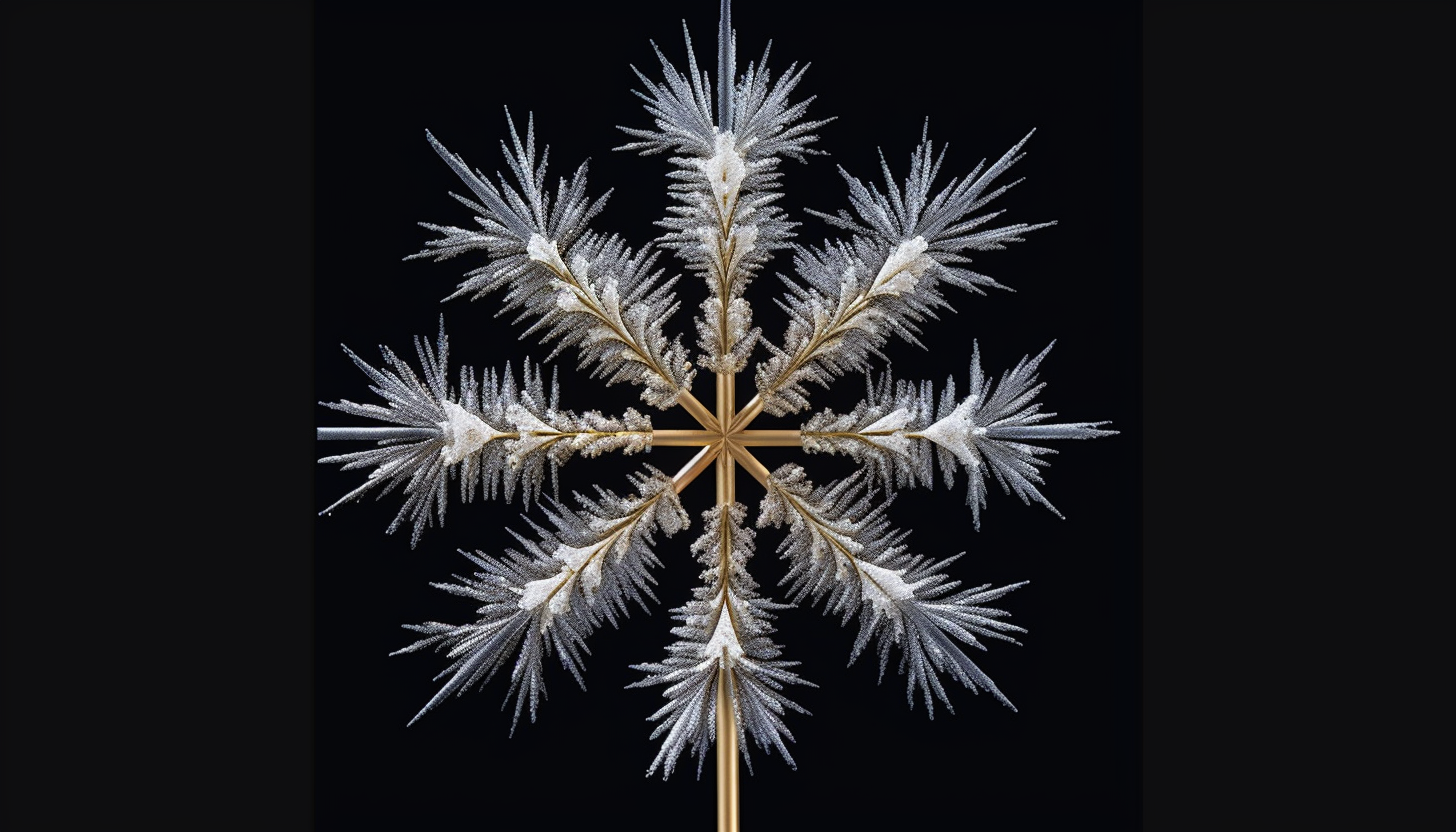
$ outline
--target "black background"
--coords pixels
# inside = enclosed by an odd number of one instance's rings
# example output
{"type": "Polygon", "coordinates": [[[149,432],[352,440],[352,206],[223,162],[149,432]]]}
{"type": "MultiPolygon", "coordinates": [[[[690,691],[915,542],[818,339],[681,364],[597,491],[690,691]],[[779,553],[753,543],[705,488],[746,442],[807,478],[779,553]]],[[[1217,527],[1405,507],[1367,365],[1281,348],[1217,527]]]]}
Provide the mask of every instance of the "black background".
{"type": "MultiPolygon", "coordinates": [[[[956,174],[1036,128],[1006,219],[1062,223],[978,264],[1019,291],[956,301],[960,314],[926,331],[960,351],[976,337],[993,372],[1059,338],[1044,368],[1045,400],[1066,419],[1112,419],[1122,436],[1060,447],[1046,491],[1069,519],[994,498],[980,533],[961,532],[963,490],[915,491],[891,512],[927,553],[970,552],[951,569],[970,580],[1033,580],[1005,603],[1030,631],[1022,648],[995,644],[982,664],[1022,712],[957,691],[957,716],[909,711],[895,678],[877,687],[868,662],[843,671],[850,634],[810,609],[785,613],[779,638],[821,688],[796,692],[816,715],[795,720],[797,773],[760,754],[744,786],[745,823],[847,812],[854,828],[900,806],[904,816],[1026,826],[1047,815],[1113,828],[1180,829],[1446,829],[1456,818],[1452,575],[1453,423],[1453,24],[1450,4],[1148,4],[1125,13],[1038,5],[1014,23],[980,8],[796,21],[798,8],[738,9],[743,59],[774,36],[778,66],[810,59],[811,112],[841,118],[821,132],[832,157],[786,168],[789,210],[843,205],[832,162],[870,176],[877,144],[900,172],[926,115],[956,174]],[[1093,83],[1141,57],[1141,130],[1126,143],[1113,88],[1093,83]],[[1141,285],[1133,292],[1118,268],[1128,183],[1141,189],[1141,285]],[[1140,507],[1141,564],[1122,575],[1120,518],[1140,507]],[[1096,480],[1141,459],[1141,492],[1131,510],[1119,483],[1096,480]],[[1087,748],[1098,737],[1132,738],[1134,747],[1087,748]],[[845,726],[870,723],[882,735],[868,741],[845,726]]],[[[609,21],[563,8],[477,19],[472,8],[381,18],[327,4],[9,3],[2,24],[5,457],[0,811],[7,829],[267,829],[423,826],[451,811],[476,824],[528,802],[521,784],[553,781],[541,825],[626,815],[645,828],[711,823],[712,777],[643,781],[654,691],[623,691],[630,663],[662,655],[663,610],[593,638],[587,694],[559,673],[540,721],[507,740],[499,680],[403,728],[431,692],[436,656],[385,657],[409,637],[401,622],[466,617],[469,605],[425,586],[464,568],[454,546],[501,548],[520,506],[461,506],[415,550],[382,533],[395,504],[349,506],[320,521],[311,515],[358,480],[317,465],[312,428],[330,415],[314,401],[368,395],[336,344],[404,348],[448,314],[457,360],[483,366],[546,352],[479,303],[439,305],[466,264],[399,263],[427,238],[412,221],[466,222],[446,191],[460,187],[422,140],[427,126],[475,165],[494,171],[505,106],[535,112],[559,174],[591,155],[596,188],[619,187],[601,224],[643,244],[661,210],[664,160],[613,153],[613,124],[642,124],[626,63],[651,66],[650,36],[678,61],[680,8],[623,10],[609,21]],[[583,794],[620,775],[596,806],[583,794]]],[[[567,407],[621,409],[636,397],[580,378],[560,361],[567,407]]],[[[619,484],[642,459],[573,461],[564,485],[619,484]]],[[[673,561],[662,572],[667,606],[685,597],[693,570],[673,561]]],[[[769,589],[782,568],[766,531],[754,569],[769,589]]],[[[815,401],[852,404],[861,385],[849,378],[815,401]]],[[[707,61],[714,13],[688,19],[707,61]]],[[[900,344],[890,355],[902,375],[928,355],[900,344]]],[[[832,459],[810,458],[816,480],[845,473],[832,459]]],[[[782,330],[762,301],[756,310],[771,338],[782,330]]],[[[680,457],[663,449],[647,459],[670,470],[680,457]]]]}
{"type": "MultiPolygon", "coordinates": [[[[771,68],[812,62],[798,93],[815,98],[810,116],[837,118],[818,132],[828,156],[784,164],[784,207],[804,223],[800,238],[818,242],[833,231],[802,209],[836,210],[849,204],[835,165],[878,180],[877,146],[902,177],[927,115],[932,140],[951,143],[941,183],[994,159],[1036,128],[1010,178],[1026,179],[1000,199],[1004,222],[1059,222],[972,264],[1017,291],[978,296],[950,289],[956,313],[925,326],[924,351],[901,341],[887,350],[898,376],[966,386],[972,339],[980,341],[984,368],[996,375],[1058,338],[1042,369],[1047,407],[1069,420],[1112,420],[1120,436],[1059,447],[1043,490],[1068,520],[996,491],[975,533],[962,478],[955,488],[901,494],[890,515],[919,551],[942,558],[966,551],[951,573],[970,584],[1032,582],[1003,601],[1027,633],[1021,647],[997,643],[976,659],[1021,711],[956,687],[953,713],[910,710],[893,664],[881,686],[873,659],[845,670],[854,631],[808,607],[783,614],[778,639],[816,688],[792,693],[814,716],[789,718],[798,771],[759,753],[741,782],[744,825],[787,829],[797,824],[948,823],[972,818],[1007,828],[1045,828],[1092,815],[1120,827],[1137,823],[1137,513],[1139,438],[1137,403],[1137,8],[1000,11],[916,35],[913,46],[870,18],[777,17],[766,4],[741,3],[733,10],[742,61],[757,59],[772,36],[771,68]]],[[[494,317],[498,299],[440,301],[479,259],[400,262],[432,236],[414,223],[472,224],[469,211],[446,195],[463,187],[425,142],[426,128],[475,168],[499,170],[507,106],[522,128],[529,112],[550,152],[552,182],[589,157],[594,193],[615,189],[605,212],[593,225],[643,245],[666,209],[667,158],[611,151],[627,140],[615,125],[648,125],[629,64],[660,78],[650,39],[684,67],[683,14],[704,67],[715,61],[717,7],[648,4],[575,10],[535,29],[498,27],[483,8],[442,13],[320,8],[316,18],[316,389],[319,400],[374,401],[340,342],[377,364],[379,343],[413,359],[412,336],[433,336],[443,311],[454,363],[500,367],[551,352],[509,317],[494,317]]],[[[327,830],[385,818],[391,825],[441,826],[480,817],[479,795],[496,821],[523,822],[544,811],[560,823],[630,812],[639,829],[667,829],[711,823],[715,799],[711,756],[699,781],[690,762],[665,783],[642,778],[657,749],[645,718],[661,705],[661,689],[622,689],[642,675],[626,665],[662,658],[672,624],[665,611],[686,601],[701,569],[686,549],[714,495],[706,478],[683,494],[693,528],[659,544],[663,604],[591,639],[586,693],[557,665],[538,722],[510,730],[503,677],[404,726],[437,689],[440,655],[385,656],[413,640],[401,623],[471,618],[473,605],[427,586],[470,568],[457,548],[501,555],[510,528],[529,533],[519,502],[460,505],[411,552],[406,529],[386,538],[396,496],[342,507],[316,523],[316,821],[327,830]]],[[[574,349],[558,361],[564,407],[616,413],[635,405],[662,427],[694,427],[686,412],[650,409],[626,384],[609,389],[577,368],[574,349]]],[[[562,469],[562,491],[629,488],[626,474],[648,463],[673,474],[694,451],[663,447],[646,457],[575,460],[562,469]]],[[[756,452],[769,468],[796,459],[817,483],[849,474],[851,462],[774,448],[756,452]]],[[[776,343],[785,327],[772,270],[749,289],[757,322],[776,343]]],[[[775,553],[782,531],[761,530],[752,573],[771,595],[788,566],[775,553]]],[[[665,329],[695,343],[690,317],[707,289],[693,276],[678,285],[683,307],[665,329]]],[[[327,468],[315,476],[320,509],[359,483],[363,474],[327,468]]],[[[864,396],[864,379],[852,375],[811,400],[844,411],[864,396]]],[[[738,492],[755,517],[762,487],[741,474],[738,492]]],[[[756,427],[797,427],[803,419],[762,417],[756,427]]],[[[695,395],[713,401],[711,376],[699,375],[695,395]]],[[[319,424],[349,424],[347,417],[319,408],[319,424]]],[[[740,378],[740,403],[754,393],[747,373],[740,378]]],[[[342,443],[320,443],[319,456],[344,450],[342,443]]],[[[769,268],[790,271],[784,255],[769,268]]]]}

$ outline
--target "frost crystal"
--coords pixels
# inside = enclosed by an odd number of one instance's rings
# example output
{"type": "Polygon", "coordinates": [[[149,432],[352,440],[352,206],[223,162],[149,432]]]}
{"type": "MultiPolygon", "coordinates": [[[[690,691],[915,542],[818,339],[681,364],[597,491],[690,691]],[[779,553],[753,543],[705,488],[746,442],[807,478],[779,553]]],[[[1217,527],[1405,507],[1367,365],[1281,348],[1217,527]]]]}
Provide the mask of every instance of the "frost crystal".
{"type": "Polygon", "coordinates": [[[385,347],[383,369],[346,350],[383,404],[332,403],[325,406],[387,426],[319,428],[320,439],[372,440],[372,447],[322,459],[370,474],[326,512],[373,489],[405,496],[389,531],[410,519],[416,544],[427,527],[444,521],[452,481],[461,500],[516,496],[545,516],[505,552],[465,554],[477,571],[438,587],[476,604],[473,621],[406,625],[424,637],[397,652],[444,651],[444,685],[414,718],[506,668],[517,720],[527,705],[533,721],[545,689],[545,657],[552,653],[580,683],[587,635],[654,598],[655,542],[690,525],[677,494],[713,468],[718,495],[690,549],[704,569],[692,599],[677,608],[665,659],[633,666],[646,676],[632,687],[661,686],[666,703],[651,716],[662,744],[647,773],[670,774],[683,752],[695,753],[700,771],[709,745],[734,741],[747,760],[749,741],[789,762],[787,712],[803,710],[782,691],[803,684],[772,638],[774,612],[787,606],[763,596],[749,571],[758,528],[787,528],[777,550],[787,562],[787,600],[814,604],[860,627],[850,649],[851,661],[874,643],[882,674],[895,656],[911,703],[952,706],[946,679],[1013,705],[965,651],[1024,631],[992,604],[1026,583],[965,588],[945,571],[956,558],[916,553],[887,517],[896,490],[934,486],[937,464],[947,487],[964,470],[972,519],[979,528],[990,473],[1006,492],[1054,509],[1041,492],[1046,441],[1110,436],[1104,422],[1047,423],[1036,373],[1048,351],[1024,359],[994,382],[982,372],[978,345],[970,352],[968,392],[870,373],[894,338],[914,343],[922,325],[951,309],[944,292],[1001,286],[970,267],[973,255],[999,250],[1052,223],[994,225],[989,204],[1013,185],[998,180],[1021,156],[1025,138],[997,160],[937,187],[945,153],[923,135],[902,180],[882,161],[883,188],[840,171],[849,188],[849,210],[815,215],[845,235],[818,246],[799,244],[779,200],[781,160],[806,160],[825,121],[805,118],[809,100],[796,97],[804,67],[772,76],[765,56],[739,73],[725,5],[715,79],[699,67],[688,40],[686,73],[658,52],[662,81],[637,72],[651,126],[622,128],[633,140],[619,149],[669,154],[671,201],[659,240],[636,250],[588,227],[606,199],[587,196],[585,164],[551,192],[530,118],[523,137],[507,115],[506,173],[485,177],[427,133],[427,142],[464,183],[473,227],[424,224],[435,236],[413,259],[473,258],[453,297],[490,298],[553,348],[548,363],[570,348],[593,376],[637,386],[643,401],[661,410],[681,409],[697,426],[664,428],[630,407],[619,415],[563,410],[538,365],[462,370],[452,384],[443,319],[434,345],[417,339],[418,370],[385,347]],[[595,498],[574,494],[574,507],[544,493],[544,479],[573,457],[654,449],[697,448],[673,476],[645,466],[625,497],[598,487],[595,498]],[[780,306],[788,313],[787,330],[774,342],[755,327],[746,291],[776,253],[787,251],[793,266],[780,306]],[[849,371],[865,374],[869,393],[846,413],[826,409],[804,416],[797,430],[754,429],[759,414],[786,416],[808,410],[811,386],[827,387],[849,371]],[[752,448],[796,444],[809,453],[847,454],[860,464],[853,477],[816,485],[798,463],[767,470],[752,448]],[[695,363],[679,337],[663,333],[678,308],[677,282],[655,264],[665,252],[703,281],[707,297],[697,306],[695,363]],[[740,465],[764,488],[753,525],[733,485],[740,465]],[[739,408],[732,381],[755,358],[756,397],[739,408]],[[694,396],[695,366],[717,377],[713,407],[694,396]]]}

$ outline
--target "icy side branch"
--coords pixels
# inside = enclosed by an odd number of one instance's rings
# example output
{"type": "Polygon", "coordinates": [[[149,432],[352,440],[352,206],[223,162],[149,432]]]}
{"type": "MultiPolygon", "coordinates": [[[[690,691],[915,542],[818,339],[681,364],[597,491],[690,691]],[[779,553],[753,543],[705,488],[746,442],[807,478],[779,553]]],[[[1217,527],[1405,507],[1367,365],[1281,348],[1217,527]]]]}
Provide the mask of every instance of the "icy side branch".
{"type": "Polygon", "coordinates": [[[884,514],[889,501],[866,489],[861,475],[815,489],[797,464],[784,465],[774,472],[762,503],[758,525],[788,525],[789,532],[779,551],[792,564],[784,582],[790,584],[794,603],[809,597],[829,614],[839,614],[845,624],[857,615],[861,626],[850,657],[856,659],[873,638],[877,640],[882,677],[893,645],[901,649],[900,669],[907,674],[907,696],[912,706],[918,689],[932,717],[935,699],[952,708],[939,676],[946,673],[973,691],[986,690],[1014,711],[1014,706],[956,643],[984,649],[976,635],[1016,642],[1004,633],[1025,631],[1000,620],[1008,613],[982,605],[1025,584],[1016,584],[994,589],[985,586],[953,593],[958,584],[942,572],[955,558],[937,562],[908,552],[903,533],[892,531],[884,514]]]}
{"type": "Polygon", "coordinates": [[[638,495],[624,498],[603,490],[598,501],[577,495],[578,510],[559,505],[547,512],[555,531],[535,526],[539,540],[514,535],[523,548],[508,550],[505,558],[465,554],[480,569],[473,578],[456,577],[457,583],[432,586],[479,602],[476,621],[462,626],[431,622],[405,627],[427,636],[391,655],[413,652],[428,647],[445,651],[453,663],[436,678],[449,678],[415,717],[411,724],[450,695],[483,683],[504,666],[512,666],[508,698],[515,696],[515,722],[527,704],[534,722],[539,699],[544,695],[543,660],[552,651],[584,688],[581,664],[585,639],[605,621],[615,626],[633,602],[646,610],[645,598],[655,601],[649,569],[661,565],[651,549],[657,531],[669,536],[686,527],[688,519],[667,476],[650,468],[633,479],[638,495]]]}
{"type": "Polygon", "coordinates": [[[520,311],[517,319],[534,318],[528,333],[540,332],[545,341],[556,341],[556,354],[572,345],[579,348],[581,365],[611,383],[623,381],[643,386],[642,399],[660,408],[670,408],[691,384],[693,372],[679,341],[666,338],[661,327],[677,307],[672,280],[663,281],[661,270],[653,271],[656,255],[644,249],[634,253],[617,238],[593,234],[586,225],[600,211],[606,196],[591,201],[586,194],[586,165],[582,165],[569,181],[563,180],[554,197],[545,189],[546,158],[537,161],[533,122],[529,121],[524,142],[508,117],[512,143],[502,146],[514,185],[502,176],[498,184],[472,170],[428,133],[430,143],[476,198],[455,197],[474,212],[479,229],[421,224],[442,235],[408,259],[429,257],[440,260],[481,250],[488,262],[468,272],[451,298],[504,292],[500,312],[520,311]]]}
{"type": "Polygon", "coordinates": [[[650,718],[660,722],[651,737],[665,736],[660,750],[647,772],[649,776],[661,768],[665,777],[670,775],[679,757],[690,746],[698,760],[699,770],[714,739],[719,683],[726,678],[742,755],[749,762],[747,737],[752,737],[764,751],[778,750],[792,767],[794,762],[783,740],[793,738],[782,720],[786,708],[807,713],[780,692],[785,684],[808,684],[788,669],[798,663],[779,660],[780,648],[770,640],[772,612],[785,607],[760,597],[745,565],[753,553],[754,532],[744,525],[747,509],[737,502],[704,511],[704,531],[691,548],[705,568],[702,585],[694,590],[694,600],[672,612],[682,625],[671,630],[680,639],[669,647],[665,661],[633,666],[650,675],[628,687],[668,685],[663,694],[669,701],[650,718]]]}
{"type": "Polygon", "coordinates": [[[938,461],[947,487],[953,484],[955,470],[964,470],[968,481],[968,500],[977,529],[986,501],[988,472],[1010,493],[1016,493],[1027,505],[1034,500],[1061,516],[1037,487],[1044,484],[1039,469],[1048,465],[1042,457],[1055,451],[1029,442],[1105,437],[1118,432],[1101,428],[1109,422],[1045,423],[1057,414],[1041,411],[1042,404],[1034,400],[1044,385],[1037,382],[1037,371],[1050,346],[1034,357],[1026,356],[996,383],[982,372],[978,344],[973,346],[969,395],[958,400],[954,380],[949,378],[938,399],[930,382],[894,382],[887,372],[877,384],[867,377],[868,396],[846,415],[827,410],[814,414],[800,429],[804,449],[812,453],[843,453],[857,460],[887,487],[903,488],[934,485],[934,463],[938,461]]]}
{"type": "Polygon", "coordinates": [[[591,457],[610,451],[633,453],[649,450],[654,432],[649,418],[630,408],[620,417],[607,417],[594,410],[579,414],[557,408],[558,391],[553,381],[548,399],[540,368],[525,362],[519,387],[509,367],[499,374],[491,367],[484,370],[478,382],[474,369],[461,368],[458,387],[449,384],[448,343],[442,322],[435,348],[416,338],[421,373],[384,347],[385,370],[373,367],[345,347],[345,352],[373,383],[371,388],[386,404],[320,403],[353,416],[396,424],[393,428],[319,428],[319,438],[374,441],[375,447],[320,459],[320,463],[339,463],[343,470],[371,469],[365,482],[323,510],[325,514],[379,486],[381,495],[400,487],[405,495],[404,504],[388,528],[391,533],[407,519],[413,522],[412,544],[417,544],[426,526],[444,522],[450,481],[458,478],[460,501],[471,503],[478,489],[489,500],[501,493],[509,500],[518,488],[527,502],[537,499],[548,470],[554,482],[558,467],[576,455],[591,457]]]}

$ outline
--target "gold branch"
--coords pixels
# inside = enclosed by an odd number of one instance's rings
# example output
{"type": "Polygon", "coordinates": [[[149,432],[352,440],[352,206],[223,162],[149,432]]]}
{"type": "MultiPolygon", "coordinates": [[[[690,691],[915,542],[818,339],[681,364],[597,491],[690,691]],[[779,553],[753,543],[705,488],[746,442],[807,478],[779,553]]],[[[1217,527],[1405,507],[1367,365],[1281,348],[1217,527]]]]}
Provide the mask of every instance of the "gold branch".
{"type": "Polygon", "coordinates": [[[733,712],[732,698],[728,689],[732,676],[720,662],[718,676],[715,714],[716,720],[717,808],[717,829],[735,832],[739,829],[738,802],[737,798],[739,789],[737,764],[738,752],[738,737],[733,712]]]}
{"type": "Polygon", "coordinates": [[[732,420],[729,432],[733,433],[743,431],[763,409],[763,403],[760,395],[755,395],[744,408],[732,420]]]}
{"type": "Polygon", "coordinates": [[[687,390],[682,390],[679,396],[678,403],[706,429],[715,433],[721,433],[721,424],[711,411],[687,390]]]}
{"type": "Polygon", "coordinates": [[[738,431],[732,434],[734,441],[738,444],[745,447],[766,446],[787,447],[795,447],[801,445],[802,439],[801,431],[795,430],[766,430],[738,431]]]}
{"type": "Polygon", "coordinates": [[[767,489],[770,473],[766,467],[760,462],[742,445],[730,439],[727,444],[729,452],[738,463],[767,489]]]}
{"type": "Polygon", "coordinates": [[[713,444],[720,440],[720,435],[717,431],[707,430],[669,429],[667,430],[652,430],[652,443],[653,447],[686,446],[705,446],[713,444]]]}
{"type": "Polygon", "coordinates": [[[713,444],[704,447],[673,477],[674,489],[677,493],[681,493],[689,484],[711,464],[715,461],[721,450],[722,444],[720,440],[713,444]]]}

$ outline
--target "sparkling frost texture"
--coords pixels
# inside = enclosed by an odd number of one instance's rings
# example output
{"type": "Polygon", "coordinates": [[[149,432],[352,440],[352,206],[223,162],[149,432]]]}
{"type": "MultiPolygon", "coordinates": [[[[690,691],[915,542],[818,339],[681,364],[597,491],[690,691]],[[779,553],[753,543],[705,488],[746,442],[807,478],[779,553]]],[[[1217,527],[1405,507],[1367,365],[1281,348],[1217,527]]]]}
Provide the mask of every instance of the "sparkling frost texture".
{"type": "MultiPolygon", "coordinates": [[[[770,75],[765,56],[738,73],[726,13],[720,29],[716,81],[698,66],[689,39],[685,74],[659,52],[661,81],[638,72],[651,127],[621,127],[632,140],[620,149],[669,156],[671,203],[655,244],[638,249],[588,227],[607,197],[588,196],[585,164],[551,190],[530,118],[523,134],[507,114],[506,171],[490,178],[426,133],[427,141],[469,191],[457,196],[474,225],[421,224],[435,235],[414,258],[472,261],[452,298],[489,297],[553,348],[547,363],[571,348],[592,376],[638,386],[643,402],[660,411],[680,405],[698,373],[737,374],[759,353],[752,375],[764,412],[784,417],[808,410],[810,392],[852,372],[868,379],[868,396],[845,413],[820,409],[800,424],[800,446],[809,453],[846,454],[860,465],[853,477],[815,485],[801,465],[786,464],[769,474],[753,525],[746,504],[726,501],[703,514],[702,532],[689,547],[705,570],[691,600],[677,608],[665,659],[633,666],[668,700],[652,717],[661,746],[647,773],[670,774],[684,751],[696,755],[699,772],[715,733],[718,684],[726,683],[745,760],[752,741],[789,762],[787,712],[804,712],[783,690],[804,683],[772,638],[774,612],[788,605],[762,596],[749,571],[758,526],[787,528],[778,552],[788,561],[787,602],[810,602],[858,627],[850,660],[874,644],[882,675],[896,656],[910,702],[950,707],[947,679],[1012,704],[966,652],[1023,633],[995,603],[1024,583],[965,588],[945,570],[959,556],[937,559],[914,552],[886,516],[891,489],[934,487],[937,466],[947,487],[962,472],[977,529],[988,497],[988,472],[1005,491],[1055,510],[1040,491],[1048,441],[1106,436],[1103,422],[1051,423],[1036,399],[1045,350],[992,381],[973,350],[964,399],[954,385],[870,375],[889,340],[915,338],[924,322],[949,309],[944,291],[984,292],[1001,284],[972,268],[972,255],[998,250],[1049,224],[996,224],[988,205],[1012,186],[1002,175],[1021,158],[1025,138],[994,162],[936,186],[945,156],[923,135],[902,180],[882,161],[883,186],[840,172],[849,187],[849,209],[816,216],[847,236],[818,246],[795,243],[794,226],[778,203],[781,160],[805,161],[825,121],[805,118],[809,99],[794,97],[805,67],[770,75]],[[771,342],[755,326],[745,291],[779,251],[793,263],[780,304],[790,317],[786,333],[771,342]],[[662,329],[678,308],[677,279],[656,264],[665,252],[703,281],[708,295],[696,309],[696,356],[662,329]]],[[[655,602],[656,539],[688,528],[674,478],[648,466],[632,478],[631,492],[554,499],[558,469],[575,456],[645,452],[654,440],[652,419],[630,408],[618,416],[562,410],[539,365],[451,371],[443,318],[435,342],[416,339],[417,369],[385,347],[379,368],[345,349],[383,404],[324,403],[345,414],[394,426],[382,432],[321,427],[320,438],[372,439],[371,447],[319,460],[370,473],[327,512],[372,490],[405,498],[387,531],[410,522],[412,546],[457,501],[519,497],[546,517],[503,553],[464,553],[476,571],[435,586],[476,605],[474,621],[406,625],[423,637],[398,651],[440,650],[448,662],[439,691],[413,719],[504,670],[516,723],[524,709],[535,720],[545,689],[545,660],[552,655],[581,683],[586,638],[601,625],[655,602]]]]}

